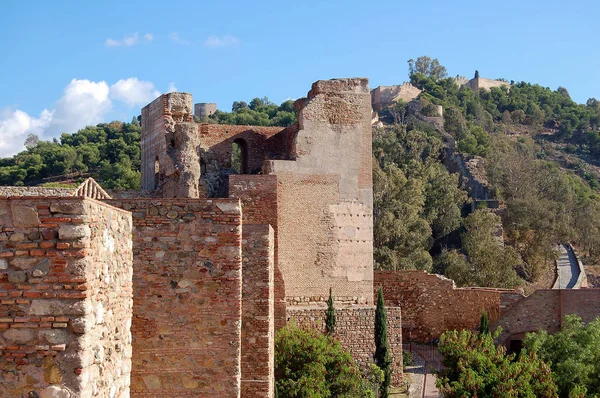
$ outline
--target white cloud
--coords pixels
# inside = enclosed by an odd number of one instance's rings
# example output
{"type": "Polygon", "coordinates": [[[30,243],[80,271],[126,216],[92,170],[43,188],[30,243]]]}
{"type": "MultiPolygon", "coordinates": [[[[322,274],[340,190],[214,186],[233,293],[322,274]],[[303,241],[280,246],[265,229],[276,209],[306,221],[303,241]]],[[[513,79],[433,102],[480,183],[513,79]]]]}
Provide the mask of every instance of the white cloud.
{"type": "Polygon", "coordinates": [[[235,47],[239,44],[239,40],[237,37],[230,35],[226,35],[222,36],[210,36],[203,42],[204,46],[209,47],[215,48],[222,47],[235,47]]]}
{"type": "Polygon", "coordinates": [[[192,43],[188,40],[183,39],[180,37],[178,32],[172,32],[169,36],[170,40],[179,44],[186,45],[188,45],[192,43]]]}
{"type": "Polygon", "coordinates": [[[178,91],[178,88],[176,87],[174,82],[170,82],[169,85],[168,90],[167,88],[167,93],[176,92],[178,91]]]}
{"type": "Polygon", "coordinates": [[[141,106],[145,105],[153,100],[161,94],[154,88],[153,82],[141,81],[134,77],[133,78],[121,79],[110,87],[110,96],[114,99],[125,103],[130,107],[141,106]]]}
{"type": "Polygon", "coordinates": [[[140,80],[134,77],[120,80],[111,86],[104,81],[96,82],[84,79],[73,79],[65,88],[62,95],[55,103],[51,109],[44,109],[38,117],[33,117],[21,110],[8,108],[0,109],[0,157],[10,156],[24,149],[24,141],[28,134],[36,134],[43,140],[47,140],[57,137],[62,133],[73,133],[87,125],[94,125],[104,121],[116,101],[121,102],[130,107],[145,105],[161,94],[154,87],[153,83],[140,80]]]}
{"type": "MultiPolygon", "coordinates": [[[[117,47],[121,46],[130,47],[139,44],[140,40],[138,32],[133,33],[135,34],[129,35],[124,35],[123,39],[120,40],[116,39],[108,38],[105,42],[106,47],[117,47]]],[[[153,41],[154,37],[151,33],[147,33],[143,35],[143,39],[146,44],[153,41]]]]}

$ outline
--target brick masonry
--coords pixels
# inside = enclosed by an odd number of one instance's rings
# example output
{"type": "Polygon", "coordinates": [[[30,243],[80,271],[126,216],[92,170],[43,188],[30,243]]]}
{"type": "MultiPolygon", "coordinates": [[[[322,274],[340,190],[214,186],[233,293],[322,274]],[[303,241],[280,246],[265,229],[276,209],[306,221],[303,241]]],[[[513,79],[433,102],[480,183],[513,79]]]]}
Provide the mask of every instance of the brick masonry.
{"type": "Polygon", "coordinates": [[[243,254],[242,324],[241,373],[241,397],[272,397],[274,393],[274,266],[274,238],[273,229],[268,225],[244,225],[242,246],[243,254]]]}
{"type": "Polygon", "coordinates": [[[102,396],[129,397],[129,376],[132,354],[130,328],[132,312],[132,253],[131,240],[122,238],[131,234],[131,214],[94,200],[71,197],[13,197],[0,199],[0,381],[0,396],[79,397],[102,396]]]}
{"type": "MultiPolygon", "coordinates": [[[[375,345],[374,338],[375,316],[375,307],[369,306],[358,306],[360,307],[336,308],[336,336],[344,347],[348,349],[363,371],[374,361],[375,345]]],[[[392,366],[393,372],[392,385],[399,386],[403,381],[402,362],[402,347],[401,310],[397,307],[387,307],[387,321],[388,342],[393,360],[392,366]]],[[[287,313],[288,322],[293,320],[299,327],[314,327],[324,332],[326,307],[304,306],[302,307],[289,307],[287,313]]]]}
{"type": "Polygon", "coordinates": [[[136,199],[130,200],[109,200],[111,204],[133,212],[134,290],[132,333],[133,337],[133,363],[131,377],[131,395],[148,397],[183,396],[205,396],[238,397],[240,389],[242,266],[241,247],[242,241],[240,201],[229,199],[206,200],[190,199],[136,199]]]}
{"type": "Polygon", "coordinates": [[[402,328],[405,341],[428,342],[438,338],[446,330],[474,329],[478,327],[482,311],[487,312],[492,323],[524,296],[513,290],[477,288],[456,288],[453,281],[438,275],[430,274],[423,271],[375,271],[374,289],[382,288],[387,305],[401,307],[403,311],[402,328]]]}

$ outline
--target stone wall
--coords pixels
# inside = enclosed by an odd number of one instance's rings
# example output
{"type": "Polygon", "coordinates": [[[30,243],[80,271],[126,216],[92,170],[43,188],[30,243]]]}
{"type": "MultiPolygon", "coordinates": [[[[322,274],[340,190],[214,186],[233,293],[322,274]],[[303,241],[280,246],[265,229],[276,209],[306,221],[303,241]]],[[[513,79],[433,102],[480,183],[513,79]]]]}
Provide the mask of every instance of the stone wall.
{"type": "Polygon", "coordinates": [[[241,368],[241,397],[274,397],[274,392],[274,296],[274,238],[273,229],[268,225],[244,225],[242,249],[243,255],[242,325],[241,368]]]}
{"type": "Polygon", "coordinates": [[[45,196],[54,197],[71,196],[75,190],[75,187],[71,188],[54,188],[32,187],[3,186],[0,186],[0,197],[22,196],[45,196]]]}
{"type": "MultiPolygon", "coordinates": [[[[167,177],[176,174],[175,164],[169,155],[171,150],[177,145],[173,136],[176,124],[183,124],[193,121],[192,108],[192,98],[190,94],[184,93],[170,93],[162,95],[146,106],[142,110],[141,163],[141,172],[142,176],[141,189],[151,191],[156,190],[162,181],[168,181],[167,177]]],[[[189,162],[188,166],[194,166],[193,162],[189,162]]]]}
{"type": "Polygon", "coordinates": [[[367,79],[336,79],[316,82],[306,98],[297,101],[299,126],[295,147],[295,161],[271,160],[266,162],[264,172],[278,175],[278,264],[286,284],[286,297],[288,304],[302,304],[325,300],[331,286],[337,292],[335,297],[343,302],[372,303],[372,200],[371,105],[367,79]]]}
{"type": "Polygon", "coordinates": [[[510,87],[509,83],[499,80],[490,79],[486,78],[474,78],[464,84],[469,87],[476,92],[479,92],[480,89],[490,90],[491,88],[498,87],[498,88],[503,86],[510,87]]]}
{"type": "MultiPolygon", "coordinates": [[[[375,352],[374,332],[375,322],[375,307],[369,306],[362,307],[336,308],[336,336],[344,347],[349,350],[361,369],[365,370],[374,361],[373,357],[375,352]]],[[[401,308],[387,306],[387,325],[388,341],[393,361],[392,366],[393,372],[392,385],[400,386],[403,378],[402,349],[401,308]]],[[[296,324],[302,327],[307,326],[314,327],[324,332],[326,307],[308,306],[302,307],[288,307],[288,321],[294,320],[296,324]]]]}
{"type": "Polygon", "coordinates": [[[285,285],[278,263],[278,184],[276,175],[231,175],[229,178],[229,194],[231,198],[239,198],[243,207],[242,217],[244,226],[258,224],[270,225],[274,231],[274,258],[275,266],[274,273],[275,277],[274,298],[274,308],[275,323],[277,330],[285,324],[286,312],[285,289],[285,285]]]}
{"type": "Polygon", "coordinates": [[[511,340],[522,340],[527,332],[534,332],[542,329],[552,333],[559,331],[564,315],[575,314],[581,317],[584,322],[589,322],[600,316],[600,289],[555,289],[553,290],[537,290],[529,296],[519,301],[498,320],[489,324],[494,328],[500,326],[503,330],[498,339],[500,343],[508,345],[511,340]]]}
{"type": "Polygon", "coordinates": [[[131,395],[148,397],[201,396],[238,397],[240,392],[242,267],[241,250],[241,212],[239,200],[224,199],[212,200],[182,199],[111,200],[107,202],[133,213],[134,290],[132,334],[133,338],[133,363],[131,377],[131,395]]]}
{"type": "Polygon", "coordinates": [[[375,271],[374,287],[376,291],[381,285],[387,305],[403,308],[402,330],[405,341],[428,342],[439,337],[446,330],[474,329],[479,325],[481,313],[485,310],[488,314],[491,323],[499,319],[502,314],[514,305],[516,301],[524,297],[514,290],[477,288],[456,288],[453,281],[439,275],[429,274],[423,271],[375,271]]]}
{"type": "Polygon", "coordinates": [[[385,109],[397,102],[399,100],[409,102],[415,99],[422,91],[410,83],[406,82],[401,85],[385,86],[380,86],[372,90],[371,89],[372,107],[375,111],[380,111],[385,109]]]}
{"type": "Polygon", "coordinates": [[[129,213],[93,200],[73,197],[18,198],[0,198],[0,329],[0,396],[13,397],[29,396],[50,397],[129,397],[129,374],[131,367],[132,266],[131,227],[131,217],[129,213]]]}

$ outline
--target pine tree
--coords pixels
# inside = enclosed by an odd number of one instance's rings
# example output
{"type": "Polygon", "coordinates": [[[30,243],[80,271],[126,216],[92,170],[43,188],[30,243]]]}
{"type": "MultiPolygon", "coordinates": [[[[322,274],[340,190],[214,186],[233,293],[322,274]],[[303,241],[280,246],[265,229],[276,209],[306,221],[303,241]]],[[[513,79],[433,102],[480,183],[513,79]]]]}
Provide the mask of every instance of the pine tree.
{"type": "Polygon", "coordinates": [[[327,335],[331,335],[335,333],[336,321],[336,317],[332,293],[332,289],[330,286],[330,291],[329,298],[327,302],[328,307],[326,313],[326,322],[325,326],[327,335]]]}
{"type": "Polygon", "coordinates": [[[480,334],[489,334],[489,323],[488,316],[485,310],[484,312],[483,310],[480,321],[480,325],[479,330],[480,334]]]}
{"type": "Polygon", "coordinates": [[[375,363],[384,373],[384,380],[380,387],[380,398],[388,398],[389,394],[389,389],[391,382],[391,375],[392,371],[391,367],[392,361],[389,351],[387,332],[387,315],[385,307],[382,288],[380,286],[378,293],[377,303],[375,315],[375,343],[376,347],[375,356],[375,363]]]}

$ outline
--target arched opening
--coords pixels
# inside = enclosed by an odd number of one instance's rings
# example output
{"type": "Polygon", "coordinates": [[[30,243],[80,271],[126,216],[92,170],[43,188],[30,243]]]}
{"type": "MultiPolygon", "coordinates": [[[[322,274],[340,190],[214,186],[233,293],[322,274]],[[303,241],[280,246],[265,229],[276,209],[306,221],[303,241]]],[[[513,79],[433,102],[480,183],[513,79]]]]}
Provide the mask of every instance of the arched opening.
{"type": "Polygon", "coordinates": [[[159,175],[160,169],[159,160],[158,156],[156,156],[154,164],[154,188],[155,190],[158,188],[159,180],[159,175]]]}
{"type": "Polygon", "coordinates": [[[231,160],[231,167],[235,170],[237,174],[248,174],[248,153],[247,146],[246,142],[242,139],[237,139],[232,143],[231,160]]]}

